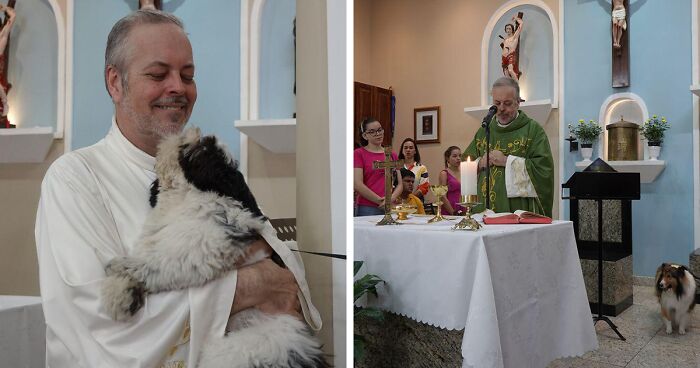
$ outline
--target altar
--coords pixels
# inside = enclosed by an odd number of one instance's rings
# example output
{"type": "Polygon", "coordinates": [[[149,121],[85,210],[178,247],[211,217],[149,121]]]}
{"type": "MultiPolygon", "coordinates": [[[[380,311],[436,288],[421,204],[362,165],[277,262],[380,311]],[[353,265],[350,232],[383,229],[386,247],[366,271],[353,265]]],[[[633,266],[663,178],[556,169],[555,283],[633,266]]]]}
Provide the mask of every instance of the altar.
{"type": "Polygon", "coordinates": [[[560,357],[579,356],[598,347],[577,252],[572,222],[558,221],[544,225],[488,225],[475,232],[450,230],[457,220],[427,224],[428,217],[415,216],[398,226],[375,226],[381,216],[354,217],[354,258],[365,262],[358,275],[369,273],[378,275],[387,282],[378,286],[378,298],[372,298],[366,303],[425,324],[450,330],[465,330],[461,342],[462,367],[545,367],[551,361],[560,357]]]}
{"type": "Polygon", "coordinates": [[[30,296],[18,296],[0,295],[0,355],[2,359],[0,367],[14,367],[41,368],[45,367],[45,326],[40,297],[30,296]]]}

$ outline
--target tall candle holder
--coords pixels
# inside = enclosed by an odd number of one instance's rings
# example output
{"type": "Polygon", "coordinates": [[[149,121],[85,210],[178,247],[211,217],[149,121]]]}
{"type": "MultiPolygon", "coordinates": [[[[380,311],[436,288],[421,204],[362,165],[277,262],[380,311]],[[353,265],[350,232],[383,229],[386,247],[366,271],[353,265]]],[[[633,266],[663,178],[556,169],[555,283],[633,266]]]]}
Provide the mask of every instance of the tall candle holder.
{"type": "Polygon", "coordinates": [[[437,214],[427,222],[430,223],[437,222],[441,221],[446,220],[441,213],[442,197],[447,194],[448,190],[448,185],[430,185],[430,190],[432,194],[436,196],[437,200],[436,205],[437,203],[437,214]]]}
{"type": "Polygon", "coordinates": [[[452,230],[460,230],[475,231],[481,228],[481,225],[476,220],[471,217],[471,209],[479,204],[477,195],[461,195],[461,201],[459,204],[465,208],[465,215],[463,219],[457,224],[453,226],[452,230]]]}

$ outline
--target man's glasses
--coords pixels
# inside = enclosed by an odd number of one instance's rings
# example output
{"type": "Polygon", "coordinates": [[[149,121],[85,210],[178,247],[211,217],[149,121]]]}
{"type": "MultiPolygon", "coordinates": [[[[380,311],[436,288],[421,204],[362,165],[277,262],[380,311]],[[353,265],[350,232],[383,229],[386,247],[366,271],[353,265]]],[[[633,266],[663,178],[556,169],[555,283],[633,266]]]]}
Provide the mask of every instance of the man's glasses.
{"type": "Polygon", "coordinates": [[[383,128],[379,128],[375,130],[369,130],[365,131],[365,133],[371,136],[382,134],[384,131],[384,129],[383,128]]]}

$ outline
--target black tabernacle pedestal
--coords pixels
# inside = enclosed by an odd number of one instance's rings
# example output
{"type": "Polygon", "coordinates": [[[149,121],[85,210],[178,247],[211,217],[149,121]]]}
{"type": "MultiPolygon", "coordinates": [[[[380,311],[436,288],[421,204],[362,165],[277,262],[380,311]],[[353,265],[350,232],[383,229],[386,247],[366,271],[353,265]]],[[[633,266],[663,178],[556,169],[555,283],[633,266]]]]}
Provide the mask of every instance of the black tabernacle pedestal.
{"type": "Polygon", "coordinates": [[[562,188],[569,188],[569,197],[562,196],[563,199],[570,199],[574,201],[585,199],[597,201],[598,210],[597,236],[598,254],[598,316],[593,317],[594,324],[600,321],[605,321],[622,340],[626,340],[618,330],[616,325],[607,317],[603,315],[603,200],[640,200],[640,173],[620,173],[616,171],[599,158],[583,171],[574,173],[566,183],[562,184],[562,188]]]}

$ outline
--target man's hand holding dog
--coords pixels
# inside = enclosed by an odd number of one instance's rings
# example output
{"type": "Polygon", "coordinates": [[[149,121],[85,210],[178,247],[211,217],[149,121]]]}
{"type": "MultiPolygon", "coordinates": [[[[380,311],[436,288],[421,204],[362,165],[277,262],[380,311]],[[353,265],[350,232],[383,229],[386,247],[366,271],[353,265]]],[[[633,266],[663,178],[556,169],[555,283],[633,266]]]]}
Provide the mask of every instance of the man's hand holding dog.
{"type": "MultiPolygon", "coordinates": [[[[299,289],[294,276],[288,269],[279,266],[270,259],[266,259],[251,265],[243,267],[238,270],[238,279],[231,315],[248,308],[254,307],[265,313],[274,314],[289,314],[303,320],[300,303],[298,299],[298,293],[299,289]]],[[[249,254],[254,253],[258,250],[273,252],[268,243],[262,239],[255,242],[251,247],[249,254]]]]}

